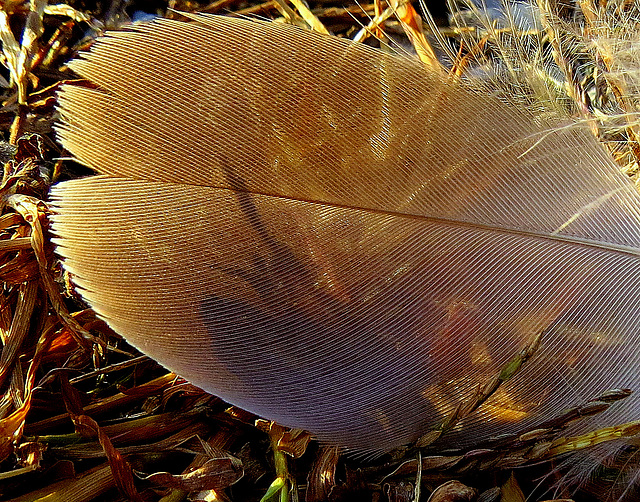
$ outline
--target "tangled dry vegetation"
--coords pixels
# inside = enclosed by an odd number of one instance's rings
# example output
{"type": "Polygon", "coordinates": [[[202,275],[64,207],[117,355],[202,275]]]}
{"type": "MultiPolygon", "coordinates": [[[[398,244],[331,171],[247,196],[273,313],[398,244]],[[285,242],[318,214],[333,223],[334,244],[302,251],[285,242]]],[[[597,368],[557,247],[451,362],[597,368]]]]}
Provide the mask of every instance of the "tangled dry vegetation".
{"type": "MultiPolygon", "coordinates": [[[[336,448],[317,445],[304,431],[291,431],[232,407],[188,384],[133,349],[81,303],[57,261],[47,231],[47,189],[53,182],[90,173],[66,159],[51,128],[55,120],[56,89],[75,78],[63,65],[105,29],[118,28],[144,8],[164,17],[181,17],[179,11],[267,17],[399,51],[417,54],[423,62],[454,78],[479,77],[494,93],[508,90],[513,99],[544,114],[561,114],[587,123],[629,176],[638,177],[640,153],[638,115],[638,4],[625,0],[563,4],[542,0],[535,5],[492,11],[472,5],[449,5],[454,14],[449,25],[418,16],[419,6],[393,0],[364,4],[270,0],[260,3],[219,0],[207,5],[188,0],[173,0],[167,5],[112,3],[107,7],[101,4],[48,5],[45,0],[1,2],[0,9],[3,72],[0,125],[6,141],[0,150],[4,169],[0,223],[0,279],[3,283],[0,305],[0,499],[16,501],[173,500],[375,500],[410,501],[419,496],[434,501],[472,500],[513,502],[570,497],[580,500],[609,500],[623,494],[637,496],[633,483],[634,441],[618,464],[606,466],[576,492],[572,483],[562,483],[564,455],[640,432],[640,421],[623,424],[577,438],[562,435],[566,424],[607,408],[628,394],[617,390],[553,417],[542,427],[478,451],[439,451],[436,445],[408,448],[369,462],[342,456],[336,448]]],[[[523,352],[510,368],[488,384],[435,435],[440,435],[473,410],[528,359],[523,352]]]]}

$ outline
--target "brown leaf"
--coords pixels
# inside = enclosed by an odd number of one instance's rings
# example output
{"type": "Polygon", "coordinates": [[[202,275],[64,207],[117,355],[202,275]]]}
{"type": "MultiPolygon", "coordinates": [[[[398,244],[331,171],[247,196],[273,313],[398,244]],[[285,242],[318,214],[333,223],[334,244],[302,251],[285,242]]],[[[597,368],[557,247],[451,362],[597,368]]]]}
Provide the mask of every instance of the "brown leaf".
{"type": "Polygon", "coordinates": [[[308,486],[306,494],[306,502],[322,502],[328,499],[331,491],[336,483],[336,470],[339,457],[339,448],[334,446],[323,446],[318,453],[317,457],[308,476],[308,486]]]}
{"type": "Polygon", "coordinates": [[[166,472],[160,472],[148,475],[137,473],[140,478],[151,482],[157,485],[175,489],[183,490],[188,492],[210,490],[218,490],[223,489],[237,482],[243,475],[243,469],[241,461],[235,457],[225,453],[219,452],[220,456],[209,460],[200,467],[186,474],[176,475],[166,472]]]}
{"type": "Polygon", "coordinates": [[[273,421],[259,419],[255,421],[256,427],[264,432],[268,433],[273,443],[277,446],[278,450],[295,458],[299,458],[304,454],[309,443],[312,437],[308,432],[298,429],[289,429],[273,421]]]}
{"type": "Polygon", "coordinates": [[[285,431],[277,442],[277,446],[279,450],[294,458],[300,458],[305,452],[309,443],[312,438],[311,434],[305,431],[298,429],[289,429],[285,431]]]}
{"type": "Polygon", "coordinates": [[[68,373],[63,371],[59,373],[59,379],[61,386],[63,400],[67,411],[73,420],[79,416],[84,415],[84,407],[81,395],[79,391],[69,383],[68,373]]]}
{"type": "Polygon", "coordinates": [[[472,502],[476,500],[478,493],[474,488],[471,488],[456,480],[452,480],[441,485],[433,491],[427,502],[472,502]]]}
{"type": "Polygon", "coordinates": [[[91,430],[97,434],[98,439],[104,450],[116,484],[123,495],[135,502],[141,502],[142,500],[135,486],[131,467],[116,448],[112,444],[110,440],[97,423],[90,417],[86,415],[77,416],[76,422],[79,426],[83,426],[91,430]]]}
{"type": "Polygon", "coordinates": [[[5,460],[13,451],[13,443],[21,436],[25,421],[26,416],[30,409],[31,400],[27,399],[20,408],[19,408],[7,417],[0,420],[0,461],[5,460]]]}
{"type": "Polygon", "coordinates": [[[45,152],[42,138],[34,134],[21,136],[17,141],[16,148],[16,152],[14,156],[14,162],[17,164],[29,159],[36,161],[45,161],[45,152]]]}

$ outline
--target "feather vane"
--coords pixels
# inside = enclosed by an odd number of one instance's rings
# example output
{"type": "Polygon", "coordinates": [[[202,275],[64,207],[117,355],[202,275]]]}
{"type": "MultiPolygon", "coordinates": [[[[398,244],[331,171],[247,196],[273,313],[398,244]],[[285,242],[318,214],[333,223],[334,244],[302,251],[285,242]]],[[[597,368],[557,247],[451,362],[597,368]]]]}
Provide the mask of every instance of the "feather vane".
{"type": "MultiPolygon", "coordinates": [[[[314,432],[322,440],[358,449],[379,450],[413,441],[447,417],[541,332],[541,347],[521,372],[459,426],[475,441],[541,423],[551,415],[611,388],[639,389],[640,290],[640,196],[587,129],[515,108],[483,89],[444,78],[412,59],[284,25],[212,16],[199,16],[191,23],[160,20],[101,38],[87,55],[71,67],[96,88],[66,86],[61,95],[60,139],[75,158],[101,175],[62,183],[52,189],[57,249],[85,299],[116,330],[144,352],[207,391],[265,417],[314,432]]],[[[582,426],[617,423],[637,418],[640,397],[633,396],[582,426]]]]}

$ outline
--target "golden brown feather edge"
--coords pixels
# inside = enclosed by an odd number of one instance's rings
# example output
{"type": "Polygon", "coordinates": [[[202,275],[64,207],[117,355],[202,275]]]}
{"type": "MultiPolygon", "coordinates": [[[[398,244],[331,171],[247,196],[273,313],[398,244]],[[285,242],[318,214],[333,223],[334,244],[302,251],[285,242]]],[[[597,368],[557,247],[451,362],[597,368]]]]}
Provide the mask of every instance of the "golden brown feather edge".
{"type": "Polygon", "coordinates": [[[465,84],[449,82],[411,58],[279,24],[203,15],[190,24],[163,19],[104,36],[71,67],[97,88],[66,86],[60,96],[59,139],[79,162],[98,171],[100,176],[57,184],[51,191],[57,250],[87,303],[133,345],[200,387],[256,414],[314,432],[321,441],[376,452],[409,442],[437,426],[541,333],[541,345],[522,371],[449,434],[449,444],[476,444],[496,435],[523,431],[611,388],[630,388],[636,394],[568,431],[578,433],[637,419],[640,408],[640,311],[640,197],[595,139],[579,125],[544,120],[465,84]]]}

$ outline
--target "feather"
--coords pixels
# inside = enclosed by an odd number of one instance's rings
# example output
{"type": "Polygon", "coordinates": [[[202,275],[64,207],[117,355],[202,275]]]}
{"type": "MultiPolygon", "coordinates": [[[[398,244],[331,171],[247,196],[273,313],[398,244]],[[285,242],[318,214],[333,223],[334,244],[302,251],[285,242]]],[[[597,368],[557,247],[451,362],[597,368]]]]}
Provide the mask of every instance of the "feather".
{"type": "MultiPolygon", "coordinates": [[[[315,433],[323,441],[363,450],[381,450],[411,442],[443,422],[539,335],[541,345],[520,373],[461,423],[450,441],[461,443],[524,430],[611,388],[639,389],[640,196],[586,128],[562,120],[536,116],[470,84],[448,80],[413,59],[279,24],[203,15],[188,23],[160,20],[106,36],[71,67],[95,87],[65,86],[60,98],[60,140],[79,162],[98,171],[99,176],[60,183],[51,190],[56,249],[85,299],[110,326],[145,353],[198,386],[256,414],[315,433]]],[[[638,418],[640,400],[634,395],[603,413],[582,422],[585,431],[638,418]]]]}

